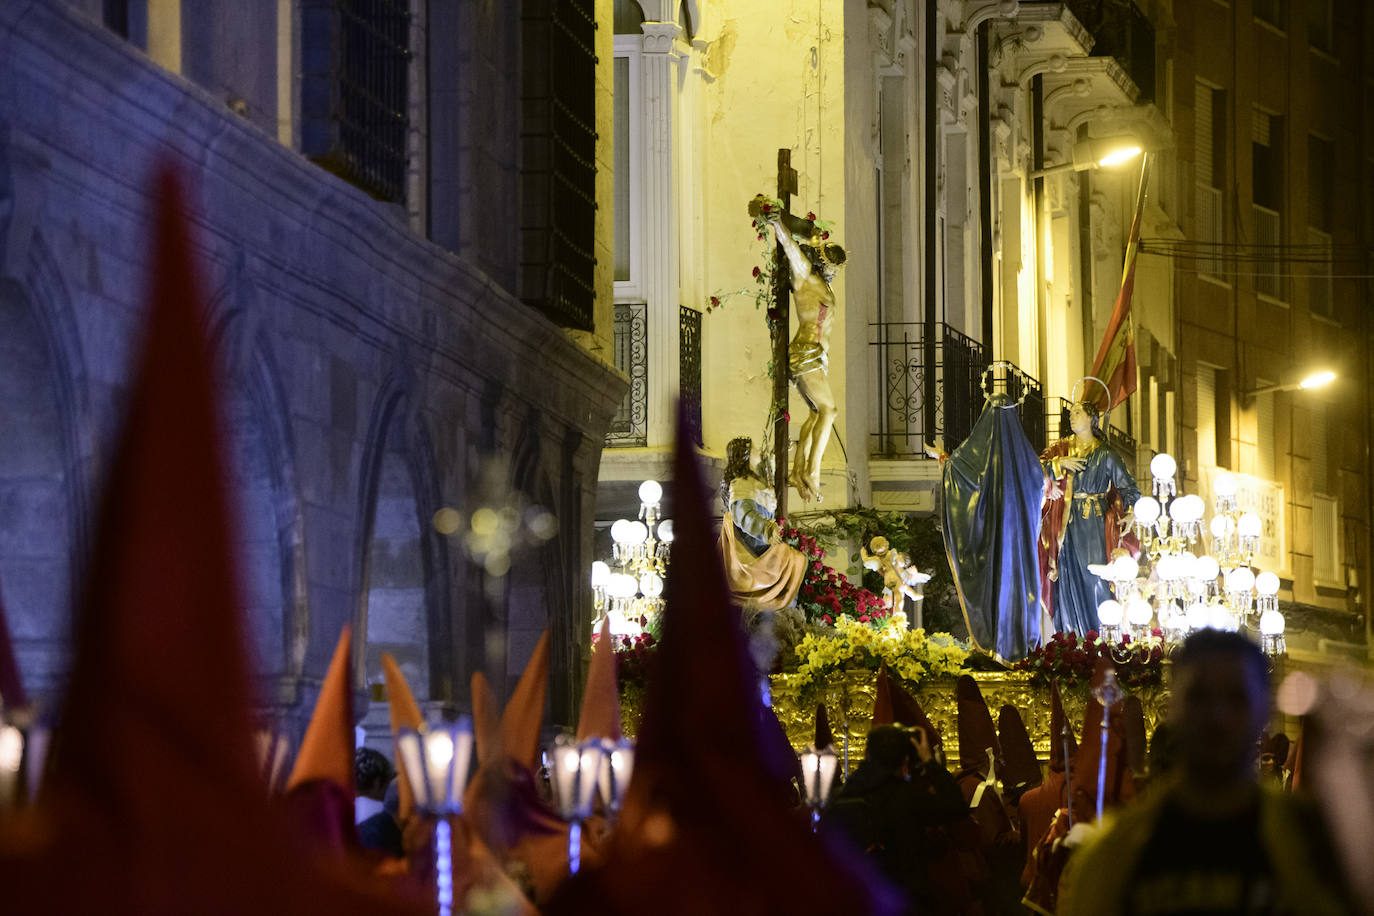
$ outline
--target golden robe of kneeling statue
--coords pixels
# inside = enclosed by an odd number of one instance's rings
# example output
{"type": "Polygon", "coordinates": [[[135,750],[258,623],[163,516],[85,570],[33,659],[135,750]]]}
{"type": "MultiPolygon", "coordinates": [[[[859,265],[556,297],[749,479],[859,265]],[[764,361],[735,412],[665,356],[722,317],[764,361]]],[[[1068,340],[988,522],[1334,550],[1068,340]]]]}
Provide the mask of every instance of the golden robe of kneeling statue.
{"type": "Polygon", "coordinates": [[[719,542],[725,567],[727,583],[734,597],[741,605],[750,604],[764,611],[774,611],[794,603],[806,572],[807,560],[801,552],[782,541],[780,527],[775,519],[777,499],[775,492],[750,465],[752,442],[745,436],[731,441],[727,447],[727,463],[722,483],[726,506],[719,542]]]}

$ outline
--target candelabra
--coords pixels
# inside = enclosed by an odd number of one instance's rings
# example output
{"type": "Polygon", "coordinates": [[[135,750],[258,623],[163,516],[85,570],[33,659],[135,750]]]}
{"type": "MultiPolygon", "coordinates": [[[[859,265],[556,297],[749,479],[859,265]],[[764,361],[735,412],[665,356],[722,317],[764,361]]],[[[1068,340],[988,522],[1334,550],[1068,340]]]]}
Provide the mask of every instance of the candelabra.
{"type": "Polygon", "coordinates": [[[641,501],[638,520],[620,519],[612,524],[613,560],[619,571],[602,561],[593,562],[591,579],[598,626],[603,616],[609,616],[612,632],[618,635],[641,633],[640,619],[654,616],[661,611],[673,537],[673,521],[659,517],[662,486],[654,480],[645,480],[637,490],[641,501]]]}
{"type": "Polygon", "coordinates": [[[1142,548],[1140,560],[1124,554],[1088,569],[1111,585],[1114,598],[1101,603],[1097,612],[1104,637],[1114,639],[1125,633],[1144,634],[1155,621],[1169,642],[1178,642],[1190,632],[1207,627],[1235,631],[1245,627],[1257,630],[1266,653],[1277,654],[1284,652],[1284,619],[1277,607],[1278,578],[1272,571],[1256,574],[1252,568],[1263,524],[1256,513],[1239,509],[1236,477],[1226,472],[1217,477],[1213,486],[1213,518],[1203,526],[1206,504],[1199,495],[1179,493],[1175,480],[1176,463],[1172,457],[1161,452],[1151,460],[1152,495],[1142,495],[1133,506],[1134,526],[1142,548]]]}

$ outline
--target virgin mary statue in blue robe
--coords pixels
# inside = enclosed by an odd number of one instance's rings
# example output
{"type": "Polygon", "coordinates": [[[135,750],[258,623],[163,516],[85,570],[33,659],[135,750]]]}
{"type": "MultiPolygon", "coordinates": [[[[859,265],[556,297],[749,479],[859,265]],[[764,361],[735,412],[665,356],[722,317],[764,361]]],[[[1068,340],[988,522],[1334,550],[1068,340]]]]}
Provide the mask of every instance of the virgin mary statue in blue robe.
{"type": "Polygon", "coordinates": [[[942,519],[946,549],[968,630],[975,646],[1006,662],[1021,660],[1040,640],[1039,563],[1037,550],[1045,477],[1037,452],[1026,437],[1014,403],[1004,393],[991,394],[966,440],[944,461],[942,471],[942,519]]]}

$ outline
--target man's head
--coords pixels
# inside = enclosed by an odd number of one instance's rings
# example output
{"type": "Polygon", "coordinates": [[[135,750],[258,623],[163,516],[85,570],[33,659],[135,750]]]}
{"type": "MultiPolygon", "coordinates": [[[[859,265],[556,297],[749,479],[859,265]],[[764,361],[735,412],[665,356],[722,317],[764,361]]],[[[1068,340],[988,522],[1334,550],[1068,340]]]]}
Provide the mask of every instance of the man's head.
{"type": "Polygon", "coordinates": [[[897,725],[882,725],[872,729],[868,735],[864,759],[885,772],[902,772],[914,761],[915,751],[910,730],[897,725]]]}
{"type": "Polygon", "coordinates": [[[1189,637],[1174,659],[1170,714],[1176,749],[1187,778],[1214,785],[1254,778],[1253,763],[1259,737],[1269,717],[1268,662],[1256,644],[1236,633],[1205,629],[1189,637]]]}
{"type": "Polygon", "coordinates": [[[811,240],[811,244],[804,244],[799,247],[811,263],[814,270],[818,272],[827,283],[833,280],[847,260],[847,255],[844,248],[837,244],[823,242],[819,234],[814,234],[811,240]]]}
{"type": "Polygon", "coordinates": [[[388,785],[395,776],[394,768],[383,754],[370,748],[360,747],[355,751],[355,779],[356,791],[358,795],[382,801],[388,785]]]}
{"type": "Polygon", "coordinates": [[[1071,430],[1076,434],[1085,435],[1101,436],[1100,421],[1100,412],[1095,404],[1085,401],[1080,401],[1072,405],[1069,418],[1071,430]]]}

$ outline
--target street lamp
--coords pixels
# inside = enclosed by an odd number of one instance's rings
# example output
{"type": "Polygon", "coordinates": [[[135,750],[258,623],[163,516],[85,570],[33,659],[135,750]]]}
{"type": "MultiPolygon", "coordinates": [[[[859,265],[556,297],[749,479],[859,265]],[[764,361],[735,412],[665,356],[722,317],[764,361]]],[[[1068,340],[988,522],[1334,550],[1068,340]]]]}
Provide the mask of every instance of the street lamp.
{"type": "Polygon", "coordinates": [[[1031,172],[1029,178],[1034,179],[1066,171],[1083,171],[1096,168],[1110,168],[1128,162],[1141,154],[1143,150],[1138,141],[1131,137],[1113,137],[1111,138],[1082,140],[1074,144],[1071,161],[1051,166],[1031,172]]]}
{"type": "Polygon", "coordinates": [[[1243,392],[1243,397],[1247,399],[1266,393],[1306,390],[1311,390],[1324,387],[1334,381],[1338,377],[1334,371],[1327,369],[1317,369],[1306,373],[1298,380],[1282,384],[1265,386],[1243,392]]]}
{"type": "Polygon", "coordinates": [[[442,722],[429,725],[421,730],[401,729],[396,736],[396,743],[417,808],[423,813],[436,819],[435,849],[437,902],[440,916],[451,916],[454,895],[451,826],[447,818],[462,813],[462,799],[470,769],[474,744],[474,732],[471,718],[466,716],[455,722],[442,722]]]}

